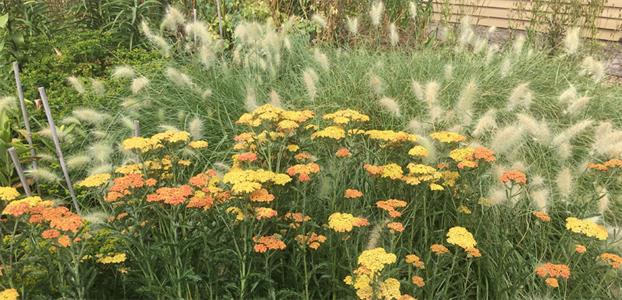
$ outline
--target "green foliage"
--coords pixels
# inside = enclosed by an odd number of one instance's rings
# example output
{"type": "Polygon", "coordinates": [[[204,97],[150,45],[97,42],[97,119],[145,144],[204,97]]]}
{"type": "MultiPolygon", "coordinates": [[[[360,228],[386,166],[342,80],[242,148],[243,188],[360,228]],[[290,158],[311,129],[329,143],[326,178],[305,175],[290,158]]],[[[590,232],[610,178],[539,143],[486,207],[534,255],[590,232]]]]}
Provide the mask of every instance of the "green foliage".
{"type": "Polygon", "coordinates": [[[8,22],[8,14],[5,14],[0,16],[0,54],[4,49],[4,45],[5,47],[7,33],[6,30],[8,22]]]}
{"type": "Polygon", "coordinates": [[[19,156],[27,150],[27,146],[22,143],[22,133],[19,129],[18,120],[19,122],[18,112],[16,106],[17,104],[15,98],[9,97],[4,98],[0,97],[0,107],[0,133],[0,186],[12,186],[13,184],[17,184],[17,175],[14,168],[13,163],[7,151],[11,147],[15,148],[16,152],[19,156]]]}
{"type": "Polygon", "coordinates": [[[12,184],[13,178],[12,176],[14,171],[13,169],[11,160],[7,151],[7,150],[13,146],[11,145],[13,136],[12,127],[11,121],[6,111],[0,111],[0,163],[2,166],[0,170],[0,185],[5,186],[9,186],[12,184]]]}
{"type": "MultiPolygon", "coordinates": [[[[121,64],[135,64],[143,66],[146,72],[154,68],[149,66],[161,66],[161,62],[156,53],[147,51],[142,48],[136,48],[129,50],[122,48],[115,48],[115,42],[110,33],[103,33],[99,31],[80,31],[76,33],[59,36],[53,39],[42,41],[38,46],[29,51],[28,60],[21,62],[22,70],[22,82],[24,86],[25,94],[28,99],[38,99],[37,87],[42,86],[46,87],[52,109],[57,117],[62,118],[74,108],[82,105],[95,106],[107,104],[101,102],[101,97],[88,93],[82,97],[77,96],[76,92],[67,82],[67,77],[74,76],[82,79],[85,85],[90,85],[89,79],[108,78],[110,66],[121,64]],[[37,49],[49,49],[54,47],[55,51],[44,52],[37,49]]],[[[112,85],[111,93],[117,93],[112,85]]]]}
{"type": "Polygon", "coordinates": [[[6,29],[5,51],[0,53],[5,60],[0,66],[4,65],[4,62],[10,62],[14,60],[22,60],[27,57],[26,51],[32,47],[33,43],[36,43],[38,39],[45,39],[50,37],[64,26],[66,25],[61,15],[50,13],[48,4],[44,1],[34,1],[8,0],[0,3],[0,14],[8,14],[8,19],[6,29]]]}
{"type": "Polygon", "coordinates": [[[572,0],[568,1],[562,0],[545,1],[539,0],[532,3],[528,10],[524,3],[518,3],[518,15],[529,18],[529,22],[528,33],[534,40],[538,40],[538,37],[543,34],[547,46],[553,49],[559,47],[566,32],[569,28],[576,27],[580,27],[593,38],[597,32],[596,19],[603,12],[605,0],[572,0]]]}
{"type": "Polygon", "coordinates": [[[140,40],[139,26],[142,21],[159,20],[162,16],[165,7],[163,1],[149,0],[144,1],[134,0],[119,0],[91,1],[81,0],[78,5],[74,6],[74,12],[78,20],[85,23],[90,29],[107,31],[115,42],[131,49],[137,46],[140,40]]]}

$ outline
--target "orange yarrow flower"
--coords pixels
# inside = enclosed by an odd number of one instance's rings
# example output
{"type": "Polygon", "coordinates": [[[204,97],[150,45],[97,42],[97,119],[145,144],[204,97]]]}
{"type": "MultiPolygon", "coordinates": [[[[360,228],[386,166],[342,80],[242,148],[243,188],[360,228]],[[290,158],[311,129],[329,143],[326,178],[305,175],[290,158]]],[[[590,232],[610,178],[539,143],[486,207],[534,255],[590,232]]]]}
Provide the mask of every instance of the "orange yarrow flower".
{"type": "Polygon", "coordinates": [[[352,223],[353,226],[356,227],[362,227],[369,226],[369,222],[367,218],[359,217],[355,217],[355,218],[352,223]]]}
{"type": "Polygon", "coordinates": [[[406,255],[405,260],[406,263],[414,265],[416,268],[423,269],[425,268],[425,264],[424,263],[420,258],[420,257],[414,254],[408,254],[410,255],[406,255]]]}
{"type": "Polygon", "coordinates": [[[517,170],[510,170],[512,171],[507,171],[502,174],[500,178],[500,180],[504,183],[512,183],[519,184],[523,185],[527,183],[527,179],[526,175],[522,172],[517,170]]]}
{"type": "MultiPolygon", "coordinates": [[[[44,221],[48,221],[51,228],[63,231],[69,231],[75,233],[77,233],[80,228],[83,224],[82,218],[78,215],[72,212],[66,207],[40,207],[36,207],[30,212],[32,215],[30,220],[36,223],[41,223],[44,221]]],[[[50,231],[48,234],[52,234],[50,231]]]]}
{"type": "Polygon", "coordinates": [[[310,248],[314,250],[317,250],[321,245],[323,243],[327,240],[326,236],[322,235],[319,235],[313,232],[304,236],[306,235],[297,235],[295,239],[301,245],[305,245],[305,244],[310,248]]]}
{"type": "Polygon", "coordinates": [[[622,160],[620,159],[611,159],[605,162],[604,161],[604,165],[609,168],[622,168],[622,160]]]}
{"type": "Polygon", "coordinates": [[[411,280],[413,284],[421,288],[425,286],[425,282],[423,278],[419,276],[413,276],[411,280]]]}
{"type": "Polygon", "coordinates": [[[589,169],[591,169],[604,172],[608,171],[608,167],[604,164],[600,163],[588,163],[586,167],[589,169]]]}
{"type": "Polygon", "coordinates": [[[310,153],[306,152],[301,152],[297,154],[294,157],[296,160],[301,161],[307,160],[311,158],[313,156],[310,153]]]}
{"type": "Polygon", "coordinates": [[[407,202],[402,200],[394,199],[387,199],[389,200],[385,200],[377,201],[376,204],[377,207],[384,210],[388,212],[390,217],[395,218],[399,217],[401,216],[401,212],[397,211],[396,208],[402,208],[407,206],[407,202]]]}
{"type": "Polygon", "coordinates": [[[437,244],[433,244],[430,248],[432,252],[438,255],[449,253],[449,249],[444,246],[445,245],[437,244]]]}
{"type": "Polygon", "coordinates": [[[401,222],[391,222],[387,224],[387,226],[391,231],[392,232],[403,232],[405,228],[401,222]]]}
{"type": "Polygon", "coordinates": [[[351,153],[348,148],[343,147],[339,149],[338,149],[336,153],[336,156],[340,158],[350,157],[351,155],[351,153]]]}
{"type": "Polygon", "coordinates": [[[60,235],[62,236],[58,237],[57,242],[63,247],[69,247],[71,244],[71,239],[66,235],[60,235]]]}
{"type": "Polygon", "coordinates": [[[613,268],[616,269],[622,269],[622,257],[618,255],[611,253],[602,253],[599,257],[599,259],[608,264],[613,268]]]}
{"type": "Polygon", "coordinates": [[[473,247],[465,249],[466,253],[467,251],[468,256],[473,257],[481,257],[481,253],[480,250],[474,247],[473,247]]]}
{"type": "Polygon", "coordinates": [[[364,164],[364,169],[371,175],[375,175],[377,176],[382,175],[383,171],[383,166],[379,166],[368,164],[364,164]]]}
{"type": "Polygon", "coordinates": [[[267,207],[256,207],[255,210],[256,219],[259,220],[272,218],[277,216],[278,214],[279,213],[275,210],[267,207]]]}
{"type": "Polygon", "coordinates": [[[153,178],[147,178],[149,179],[145,180],[145,185],[149,187],[152,187],[156,185],[157,184],[157,180],[153,178]]]}
{"type": "Polygon", "coordinates": [[[131,189],[142,188],[145,184],[142,174],[131,173],[133,174],[128,174],[122,177],[116,178],[113,180],[113,184],[110,188],[106,196],[106,201],[110,202],[114,202],[126,196],[131,195],[131,189]]]}
{"type": "Polygon", "coordinates": [[[540,220],[544,222],[550,222],[551,220],[550,216],[545,212],[541,211],[535,211],[531,213],[540,220]]]}
{"type": "Polygon", "coordinates": [[[575,245],[575,252],[579,254],[582,254],[586,252],[587,250],[587,248],[583,245],[577,244],[579,245],[575,245]]]}
{"type": "Polygon", "coordinates": [[[212,207],[214,202],[212,196],[205,193],[201,191],[196,191],[198,192],[195,192],[193,197],[191,198],[190,199],[186,205],[187,208],[202,208],[206,210],[212,207]]]}
{"type": "Polygon", "coordinates": [[[547,278],[545,281],[546,285],[553,288],[557,288],[559,287],[559,283],[557,279],[555,278],[547,278]]]}
{"type": "Polygon", "coordinates": [[[492,162],[496,161],[496,159],[494,151],[485,147],[482,146],[474,147],[473,158],[479,160],[484,160],[487,162],[492,162]]]}
{"type": "Polygon", "coordinates": [[[570,276],[570,268],[564,264],[560,264],[546,263],[540,265],[536,267],[535,272],[539,277],[544,278],[550,277],[551,278],[560,277],[567,280],[570,276]]]}
{"type": "Polygon", "coordinates": [[[258,190],[257,190],[250,194],[250,200],[253,202],[269,202],[274,201],[275,197],[274,195],[269,193],[267,189],[263,188],[258,190]]]}
{"type": "Polygon", "coordinates": [[[284,216],[284,218],[291,221],[295,223],[302,223],[311,220],[311,218],[310,217],[298,212],[287,212],[284,216]]]}
{"type": "Polygon", "coordinates": [[[319,172],[320,170],[320,166],[316,163],[309,163],[307,164],[299,164],[289,167],[287,171],[288,175],[292,176],[298,175],[298,178],[300,182],[305,182],[310,180],[310,174],[314,174],[319,172]]]}
{"type": "Polygon", "coordinates": [[[200,173],[194,176],[189,179],[188,183],[192,186],[200,188],[206,187],[210,184],[210,180],[214,177],[218,176],[217,175],[216,171],[212,169],[211,169],[203,173],[200,173]]]}
{"type": "Polygon", "coordinates": [[[264,253],[269,250],[283,250],[286,248],[286,244],[282,241],[279,235],[273,234],[274,235],[259,236],[254,237],[253,240],[255,244],[254,247],[254,251],[260,253],[264,253]]]}
{"type": "Polygon", "coordinates": [[[605,172],[609,170],[609,168],[622,168],[622,160],[620,159],[612,159],[602,163],[589,163],[587,164],[587,168],[599,171],[605,172]]]}
{"type": "Polygon", "coordinates": [[[344,195],[344,197],[350,199],[354,199],[359,198],[363,196],[363,193],[356,189],[346,189],[344,195]]]}
{"type": "Polygon", "coordinates": [[[57,238],[61,235],[59,231],[54,229],[46,229],[48,230],[44,230],[41,235],[43,239],[52,239],[57,238]]]}
{"type": "Polygon", "coordinates": [[[189,196],[193,194],[192,188],[188,185],[184,185],[177,187],[164,187],[157,189],[155,194],[151,194],[147,195],[147,202],[163,202],[170,205],[176,206],[181,204],[185,202],[189,196]]]}
{"type": "Polygon", "coordinates": [[[255,153],[251,152],[246,152],[244,153],[239,154],[234,158],[238,161],[247,162],[252,162],[256,160],[257,160],[257,156],[255,153]]]}

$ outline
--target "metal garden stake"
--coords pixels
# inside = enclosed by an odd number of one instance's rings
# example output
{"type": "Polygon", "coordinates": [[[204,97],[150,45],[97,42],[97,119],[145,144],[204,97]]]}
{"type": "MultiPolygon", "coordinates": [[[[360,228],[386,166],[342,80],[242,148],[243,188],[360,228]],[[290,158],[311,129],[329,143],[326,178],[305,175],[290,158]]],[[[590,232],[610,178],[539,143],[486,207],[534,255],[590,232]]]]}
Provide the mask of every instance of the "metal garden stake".
{"type": "Polygon", "coordinates": [[[139,137],[140,135],[140,124],[138,120],[134,120],[133,123],[133,131],[134,137],[139,137]]]}
{"type": "MultiPolygon", "coordinates": [[[[32,162],[31,165],[32,169],[37,169],[37,163],[35,159],[36,153],[32,141],[32,134],[29,119],[29,115],[26,108],[23,90],[22,83],[21,85],[19,66],[18,62],[13,62],[13,68],[15,79],[17,92],[20,105],[20,108],[24,122],[24,127],[26,131],[25,138],[29,146],[30,150],[30,154],[32,162]]],[[[37,188],[38,191],[38,185],[37,188]]]]}
{"type": "Polygon", "coordinates": [[[25,177],[23,169],[20,162],[19,161],[16,151],[14,147],[12,147],[7,150],[11,158],[18,175],[19,178],[23,188],[27,196],[31,196],[31,191],[25,177]]]}
{"type": "Polygon", "coordinates": [[[69,191],[75,208],[77,213],[80,213],[80,209],[77,200],[68,171],[63,155],[56,129],[55,124],[51,112],[46,93],[44,87],[39,87],[38,91],[42,100],[46,116],[49,124],[52,137],[55,146],[58,159],[66,181],[67,186],[69,191]]]}

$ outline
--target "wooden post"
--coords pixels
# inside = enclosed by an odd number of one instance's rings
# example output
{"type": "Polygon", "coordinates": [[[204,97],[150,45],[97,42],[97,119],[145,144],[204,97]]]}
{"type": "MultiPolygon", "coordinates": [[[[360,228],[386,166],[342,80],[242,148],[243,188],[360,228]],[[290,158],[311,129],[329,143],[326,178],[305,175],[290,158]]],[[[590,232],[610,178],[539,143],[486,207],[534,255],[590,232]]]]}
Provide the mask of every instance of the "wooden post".
{"type": "Polygon", "coordinates": [[[32,196],[31,191],[29,186],[26,180],[23,169],[20,163],[14,147],[8,148],[8,152],[11,158],[23,188],[27,196],[32,196]]]}
{"type": "Polygon", "coordinates": [[[66,181],[67,187],[69,191],[75,208],[77,213],[79,214],[81,213],[79,205],[71,182],[66,164],[63,155],[56,129],[55,124],[51,112],[46,93],[44,87],[39,87],[38,91],[42,100],[45,112],[50,128],[50,130],[60,164],[62,170],[66,181]]]}
{"type": "MultiPolygon", "coordinates": [[[[19,65],[17,61],[13,63],[13,68],[15,79],[17,92],[23,119],[26,132],[25,138],[29,146],[30,150],[30,157],[32,161],[31,165],[32,169],[37,169],[36,154],[35,149],[32,142],[32,134],[29,119],[29,115],[25,103],[24,95],[20,77],[19,65]]],[[[37,184],[37,189],[40,194],[39,189],[37,184]]]]}
{"type": "Polygon", "coordinates": [[[140,135],[140,125],[138,120],[134,120],[133,123],[133,131],[134,137],[139,137],[140,135]]]}

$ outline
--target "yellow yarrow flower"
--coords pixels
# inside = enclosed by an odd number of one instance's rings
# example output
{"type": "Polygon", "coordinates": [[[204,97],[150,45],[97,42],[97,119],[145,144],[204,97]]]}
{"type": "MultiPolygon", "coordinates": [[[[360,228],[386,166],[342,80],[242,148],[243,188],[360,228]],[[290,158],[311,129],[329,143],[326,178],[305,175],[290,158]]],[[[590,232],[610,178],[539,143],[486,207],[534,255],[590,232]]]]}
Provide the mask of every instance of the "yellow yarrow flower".
{"type": "Polygon", "coordinates": [[[358,258],[358,264],[368,270],[372,275],[377,273],[383,270],[386,265],[394,263],[397,261],[397,257],[395,254],[386,252],[384,248],[379,247],[372,249],[363,251],[358,258]]]}
{"type": "Polygon", "coordinates": [[[447,242],[451,244],[456,245],[466,250],[467,249],[475,248],[477,244],[472,234],[464,227],[457,226],[449,229],[447,236],[447,242]]]}
{"type": "Polygon", "coordinates": [[[372,284],[372,278],[367,274],[358,274],[352,286],[356,289],[356,293],[359,299],[366,300],[371,300],[374,295],[372,284]]]}
{"type": "Polygon", "coordinates": [[[115,172],[121,174],[125,175],[132,174],[141,174],[142,172],[142,168],[143,168],[142,164],[129,164],[131,165],[127,165],[121,166],[115,169],[115,172]]]}
{"type": "Polygon", "coordinates": [[[161,142],[175,143],[180,142],[186,142],[190,140],[190,133],[189,133],[185,131],[171,130],[167,130],[167,131],[153,135],[151,139],[161,142]]]}
{"type": "Polygon", "coordinates": [[[77,184],[78,187],[98,187],[103,185],[109,181],[111,177],[111,175],[107,173],[101,173],[103,174],[98,174],[92,175],[86,178],[77,184]]]}
{"type": "Polygon", "coordinates": [[[19,296],[19,294],[16,289],[10,288],[11,289],[6,289],[0,292],[0,300],[17,300],[19,296]]]}
{"type": "Polygon", "coordinates": [[[158,140],[149,138],[139,137],[133,137],[126,139],[122,142],[122,146],[124,150],[128,151],[135,150],[142,152],[140,153],[145,153],[152,150],[161,148],[162,146],[158,140]]]}
{"type": "Polygon", "coordinates": [[[283,119],[293,121],[298,123],[302,123],[307,121],[315,116],[314,112],[310,111],[311,110],[293,111],[288,111],[286,110],[281,112],[281,116],[283,119]]]}
{"type": "Polygon", "coordinates": [[[435,183],[431,183],[429,186],[430,190],[433,191],[440,191],[444,190],[444,187],[441,185],[435,183]]]}
{"type": "Polygon", "coordinates": [[[20,196],[20,194],[15,188],[11,187],[0,187],[0,199],[6,201],[10,201],[15,199],[20,196]]]}
{"type": "Polygon", "coordinates": [[[400,281],[394,278],[388,278],[380,284],[379,298],[382,299],[400,299],[401,295],[400,288],[400,281]]]}
{"type": "Polygon", "coordinates": [[[440,132],[435,132],[431,134],[430,135],[431,138],[440,142],[444,143],[461,142],[467,139],[463,136],[457,133],[446,131],[442,131],[440,132]]]}
{"type": "Polygon", "coordinates": [[[237,221],[242,221],[245,219],[245,215],[240,208],[236,207],[230,207],[226,209],[226,212],[231,214],[235,214],[235,217],[237,221]]]}
{"type": "Polygon", "coordinates": [[[364,133],[369,137],[369,138],[386,142],[391,143],[398,143],[406,141],[413,142],[417,141],[416,135],[410,134],[406,132],[401,131],[383,130],[369,130],[364,133]]]}
{"type": "Polygon", "coordinates": [[[410,156],[419,157],[426,157],[429,155],[429,151],[425,148],[423,146],[417,145],[410,149],[408,153],[410,156]]]}
{"type": "Polygon", "coordinates": [[[324,115],[323,118],[325,120],[330,120],[334,123],[339,125],[343,125],[347,124],[352,121],[365,122],[369,121],[369,116],[362,114],[357,111],[349,109],[339,110],[335,112],[328,114],[324,115]]]}
{"type": "Polygon", "coordinates": [[[566,228],[573,232],[582,234],[588,237],[593,237],[599,240],[606,240],[608,236],[608,233],[605,227],[588,220],[581,220],[577,218],[571,217],[566,218],[566,228]]]}
{"type": "Polygon", "coordinates": [[[272,106],[268,103],[257,108],[252,112],[243,114],[236,123],[256,127],[260,126],[264,121],[275,122],[288,121],[287,123],[283,123],[280,127],[294,126],[289,121],[296,123],[295,129],[302,123],[313,117],[314,113],[308,110],[300,111],[287,111],[281,108],[272,106]]]}
{"type": "Polygon", "coordinates": [[[463,147],[465,148],[460,148],[450,151],[449,156],[451,158],[455,161],[458,162],[470,161],[473,159],[473,155],[475,151],[473,148],[469,147],[463,147]]]}
{"type": "Polygon", "coordinates": [[[254,192],[258,190],[262,187],[260,183],[249,181],[244,181],[240,182],[234,183],[231,189],[235,194],[245,194],[254,192]]]}
{"type": "Polygon", "coordinates": [[[336,126],[329,126],[325,128],[317,131],[310,136],[313,138],[328,138],[338,140],[345,138],[345,131],[343,128],[336,126]]]}
{"type": "Polygon", "coordinates": [[[393,180],[400,179],[401,179],[403,175],[403,171],[401,167],[397,164],[393,163],[383,166],[381,177],[386,178],[395,179],[393,180]]]}
{"type": "Polygon", "coordinates": [[[208,147],[208,145],[209,145],[207,141],[200,140],[196,140],[189,143],[188,146],[193,149],[202,149],[208,147]]]}
{"type": "Polygon", "coordinates": [[[443,171],[445,172],[441,172],[441,176],[444,182],[444,185],[450,187],[455,186],[457,180],[460,176],[460,173],[453,171],[443,171]]]}
{"type": "Polygon", "coordinates": [[[101,257],[97,259],[98,264],[99,263],[106,264],[117,264],[126,261],[127,257],[125,253],[117,253],[115,254],[101,257]]]}
{"type": "Polygon", "coordinates": [[[464,205],[460,205],[458,208],[458,210],[460,213],[467,214],[467,215],[472,213],[472,212],[468,207],[464,205]]]}
{"type": "Polygon", "coordinates": [[[357,218],[352,215],[347,213],[334,213],[329,216],[328,223],[329,228],[330,228],[337,232],[351,232],[354,226],[353,224],[357,218]]]}
{"type": "Polygon", "coordinates": [[[284,185],[292,180],[291,177],[285,174],[282,174],[278,173],[280,174],[275,174],[271,179],[274,184],[280,185],[284,185]]]}
{"type": "Polygon", "coordinates": [[[408,171],[409,169],[410,174],[415,174],[419,175],[424,174],[432,174],[436,173],[436,169],[430,166],[422,164],[417,164],[409,163],[407,166],[408,171]]]}
{"type": "Polygon", "coordinates": [[[185,166],[189,166],[193,163],[189,160],[178,160],[177,163],[178,165],[185,166]]]}
{"type": "Polygon", "coordinates": [[[293,121],[289,120],[283,120],[278,123],[278,128],[281,130],[286,130],[295,129],[299,127],[299,124],[293,121]]]}
{"type": "Polygon", "coordinates": [[[233,169],[233,168],[223,176],[223,182],[229,184],[233,184],[241,182],[255,182],[262,183],[271,182],[278,185],[283,185],[291,181],[291,176],[290,178],[287,174],[277,173],[260,169],[256,170],[251,170],[233,169]]]}

